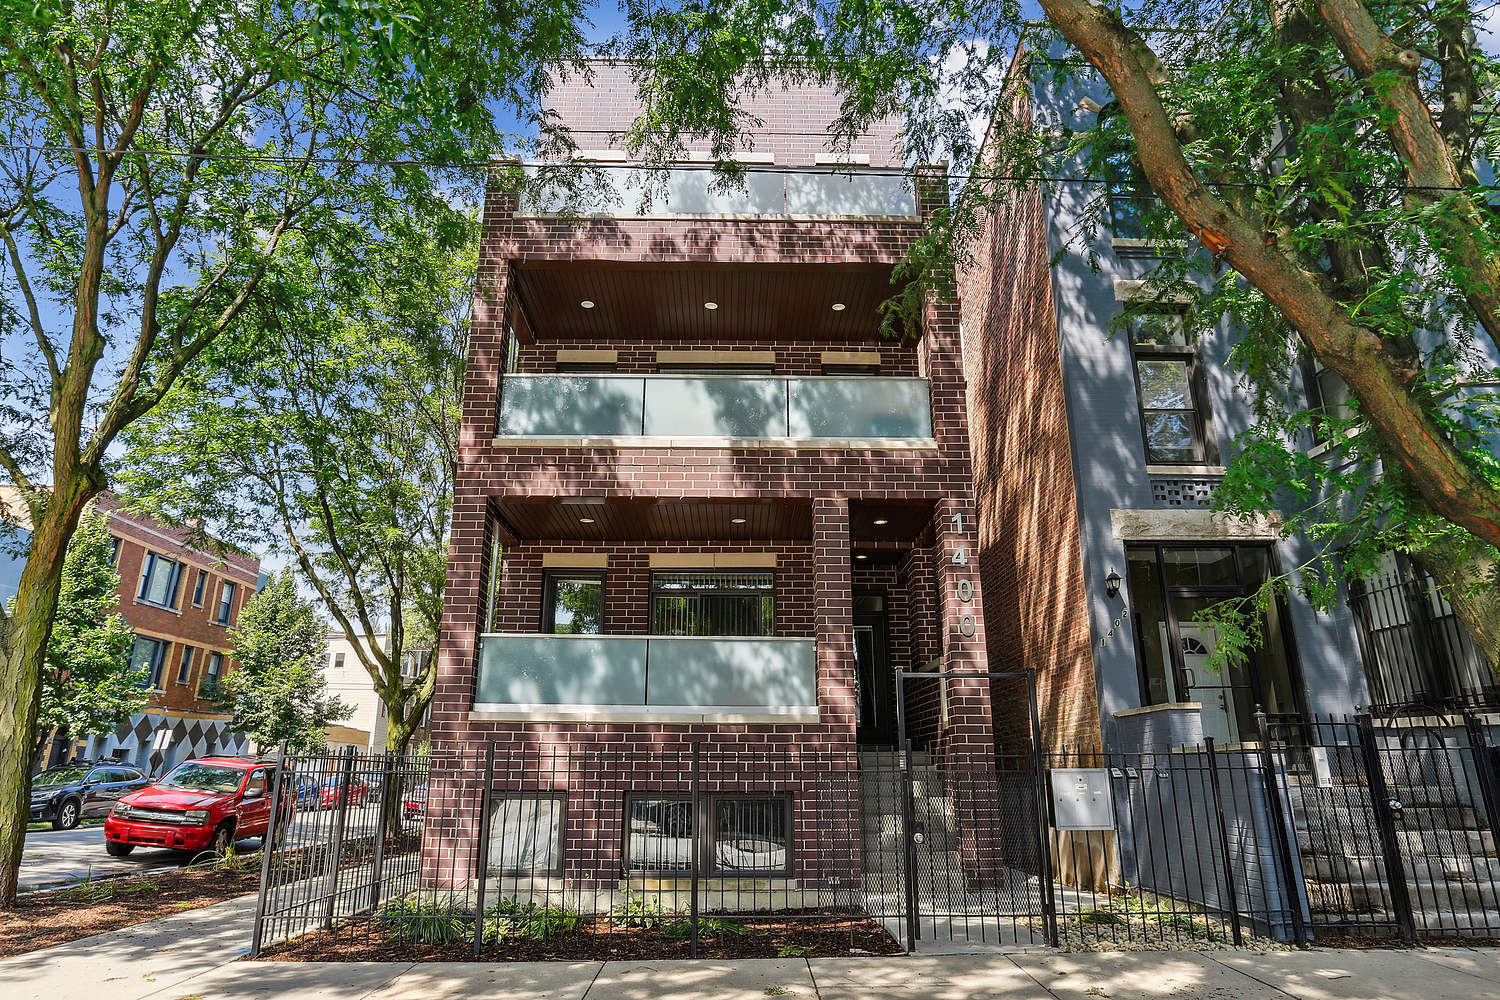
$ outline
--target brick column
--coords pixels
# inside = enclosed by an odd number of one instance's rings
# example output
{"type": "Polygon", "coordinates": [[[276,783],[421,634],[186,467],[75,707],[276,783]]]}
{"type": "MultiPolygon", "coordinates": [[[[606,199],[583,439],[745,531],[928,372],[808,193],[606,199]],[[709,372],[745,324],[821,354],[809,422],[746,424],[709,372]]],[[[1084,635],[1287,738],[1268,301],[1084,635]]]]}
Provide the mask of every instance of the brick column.
{"type": "Polygon", "coordinates": [[[851,555],[848,499],[841,497],[819,497],[813,499],[813,585],[817,669],[818,703],[822,722],[836,739],[844,734],[852,747],[858,718],[858,708],[855,697],[855,668],[852,641],[853,624],[851,555]]]}

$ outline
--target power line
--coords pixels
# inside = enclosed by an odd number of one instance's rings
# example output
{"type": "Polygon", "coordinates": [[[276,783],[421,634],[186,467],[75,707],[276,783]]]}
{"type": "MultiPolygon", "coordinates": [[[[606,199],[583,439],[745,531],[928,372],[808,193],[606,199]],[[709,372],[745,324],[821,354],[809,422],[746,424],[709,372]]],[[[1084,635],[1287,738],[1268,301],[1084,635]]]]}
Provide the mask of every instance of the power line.
{"type": "MultiPolygon", "coordinates": [[[[652,172],[680,169],[705,169],[713,166],[709,161],[686,161],[658,166],[627,161],[586,160],[552,163],[524,164],[501,156],[488,160],[381,159],[361,157],[301,156],[285,154],[244,154],[156,149],[129,149],[122,155],[180,159],[212,160],[290,166],[317,165],[350,167],[407,168],[426,168],[442,170],[485,169],[512,165],[551,169],[619,169],[652,172]]],[[[1066,183],[1100,185],[1121,182],[1107,178],[1073,175],[1020,175],[983,171],[928,170],[918,167],[876,167],[860,164],[783,165],[759,163],[737,164],[738,172],[776,174],[832,174],[840,176],[887,176],[903,171],[951,180],[983,180],[1026,183],[1066,183]]],[[[94,155],[121,155],[119,150],[104,148],[0,143],[0,150],[94,155]]],[[[1466,193],[1500,190],[1496,184],[1481,184],[1477,188],[1437,185],[1377,184],[1366,186],[1375,190],[1466,193]]],[[[1216,181],[1204,179],[1206,185],[1217,188],[1262,189],[1274,186],[1274,181],[1216,181]]]]}

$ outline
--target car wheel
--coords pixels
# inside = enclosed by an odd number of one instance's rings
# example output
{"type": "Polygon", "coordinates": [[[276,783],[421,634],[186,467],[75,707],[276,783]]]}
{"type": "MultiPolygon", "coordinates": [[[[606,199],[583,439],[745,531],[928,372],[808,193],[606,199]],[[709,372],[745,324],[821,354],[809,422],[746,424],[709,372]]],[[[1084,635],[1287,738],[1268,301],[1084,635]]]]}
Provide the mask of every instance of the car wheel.
{"type": "Polygon", "coordinates": [[[135,848],[135,845],[106,841],[106,850],[109,856],[114,857],[121,858],[129,856],[135,848]]]}
{"type": "Polygon", "coordinates": [[[234,837],[232,824],[225,822],[218,827],[210,844],[209,850],[213,855],[224,856],[234,844],[234,837]]]}
{"type": "Polygon", "coordinates": [[[81,805],[77,799],[67,799],[59,808],[57,813],[52,822],[53,830],[70,830],[77,827],[81,818],[81,805]]]}

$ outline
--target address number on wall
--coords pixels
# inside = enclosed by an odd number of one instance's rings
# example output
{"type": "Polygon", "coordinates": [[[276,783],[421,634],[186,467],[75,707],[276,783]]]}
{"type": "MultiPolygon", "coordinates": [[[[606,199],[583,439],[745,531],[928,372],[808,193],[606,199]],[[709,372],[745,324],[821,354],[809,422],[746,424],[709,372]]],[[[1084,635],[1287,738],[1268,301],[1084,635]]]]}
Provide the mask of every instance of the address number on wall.
{"type": "MultiPolygon", "coordinates": [[[[960,543],[951,556],[951,564],[955,566],[967,567],[970,562],[966,545],[961,543],[966,528],[964,516],[961,512],[954,512],[950,517],[954,532],[959,537],[960,543]]],[[[957,616],[956,625],[959,634],[967,639],[975,636],[977,628],[974,614],[960,610],[957,616]]],[[[957,578],[955,584],[958,598],[962,603],[967,604],[973,602],[974,588],[972,579],[966,576],[957,578]]]]}

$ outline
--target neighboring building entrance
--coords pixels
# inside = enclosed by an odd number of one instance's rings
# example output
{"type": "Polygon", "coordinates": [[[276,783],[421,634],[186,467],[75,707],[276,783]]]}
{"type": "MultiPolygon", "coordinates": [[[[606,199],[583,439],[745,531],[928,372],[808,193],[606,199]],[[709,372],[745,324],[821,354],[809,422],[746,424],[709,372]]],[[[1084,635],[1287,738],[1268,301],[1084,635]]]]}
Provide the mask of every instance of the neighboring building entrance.
{"type": "Polygon", "coordinates": [[[853,597],[854,646],[856,666],[856,683],[859,714],[857,740],[860,745],[895,745],[894,680],[890,667],[888,647],[888,617],[886,595],[882,592],[854,592],[853,597]]]}
{"type": "Polygon", "coordinates": [[[1266,546],[1159,546],[1129,546],[1127,553],[1131,613],[1134,619],[1142,704],[1201,703],[1203,734],[1225,744],[1253,738],[1257,706],[1272,714],[1298,712],[1299,704],[1293,679],[1284,609],[1276,601],[1262,623],[1262,641],[1243,661],[1217,672],[1207,667],[1219,635],[1215,627],[1196,620],[1207,609],[1226,600],[1251,595],[1268,576],[1271,554],[1266,546]]]}

